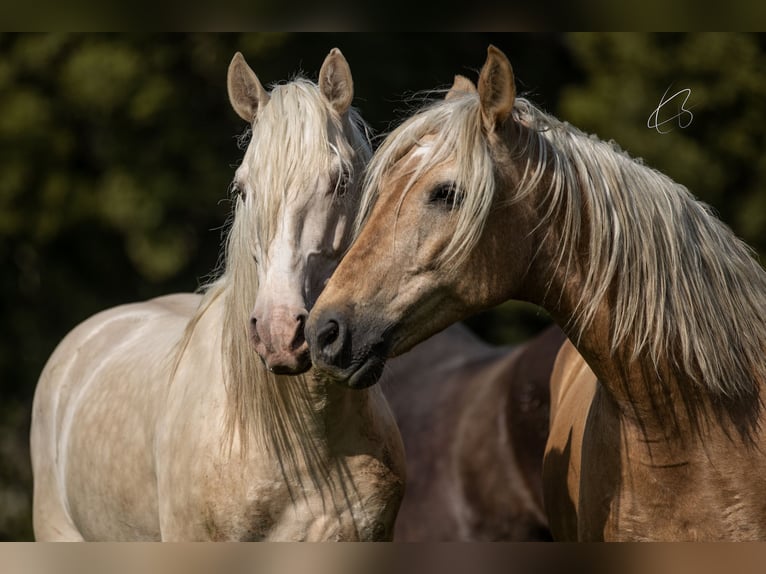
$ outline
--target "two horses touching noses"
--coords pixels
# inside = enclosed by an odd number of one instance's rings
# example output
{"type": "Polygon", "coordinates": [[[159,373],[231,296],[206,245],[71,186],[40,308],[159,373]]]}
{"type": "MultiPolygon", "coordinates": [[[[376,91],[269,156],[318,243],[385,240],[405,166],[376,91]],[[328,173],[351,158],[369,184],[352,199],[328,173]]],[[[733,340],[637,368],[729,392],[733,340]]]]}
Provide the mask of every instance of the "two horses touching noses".
{"type": "Polygon", "coordinates": [[[222,274],[199,294],[177,294],[107,310],[78,325],[58,346],[42,372],[33,403],[31,450],[34,476],[33,521],[37,540],[379,540],[393,537],[396,517],[396,540],[521,539],[547,537],[539,467],[548,412],[530,405],[547,405],[547,372],[506,385],[497,384],[527,364],[535,348],[511,350],[490,347],[457,325],[393,362],[384,380],[397,420],[378,386],[355,391],[314,376],[302,327],[310,309],[350,242],[360,206],[363,171],[372,154],[366,125],[352,106],[353,80],[346,58],[335,48],[325,58],[316,84],[302,78],[266,90],[240,54],[234,55],[228,70],[228,95],[235,112],[248,124],[249,143],[232,185],[234,211],[226,241],[222,274]],[[471,426],[470,412],[488,405],[508,424],[510,440],[479,436],[451,445],[456,429],[471,426]],[[451,411],[436,412],[430,395],[417,404],[410,399],[412,388],[438,389],[451,411]],[[516,485],[500,491],[462,479],[469,475],[500,481],[509,475],[516,485]],[[504,462],[502,472],[486,473],[477,467],[476,453],[504,462]],[[403,502],[405,455],[396,422],[406,428],[408,487],[403,502]],[[466,388],[484,389],[475,401],[466,388]]]}
{"type": "Polygon", "coordinates": [[[491,46],[477,84],[458,75],[448,95],[405,120],[373,154],[365,124],[354,108],[351,68],[336,48],[325,57],[317,84],[301,78],[266,90],[239,53],[229,65],[228,92],[234,110],[249,126],[249,142],[232,187],[234,208],[220,275],[199,294],[177,294],[107,310],[81,323],[61,342],[44,368],[35,394],[31,434],[35,537],[40,540],[233,540],[544,539],[581,540],[763,540],[766,521],[761,393],[765,374],[766,275],[742,243],[684,188],[618,150],[542,112],[517,94],[507,57],[491,46]],[[454,322],[512,297],[545,307],[561,328],[516,349],[490,348],[454,322]]]}
{"type": "Polygon", "coordinates": [[[613,144],[595,139],[543,112],[516,94],[512,67],[503,53],[491,45],[477,84],[458,76],[446,98],[417,112],[386,137],[369,164],[356,238],[310,313],[305,332],[315,369],[353,388],[366,388],[375,383],[385,361],[402,353],[452,323],[510,298],[526,300],[546,309],[569,337],[559,351],[550,380],[550,425],[543,465],[544,502],[553,537],[562,540],[763,540],[766,536],[766,465],[762,395],[766,381],[766,273],[752,257],[750,249],[682,186],[630,157],[613,144]]]}

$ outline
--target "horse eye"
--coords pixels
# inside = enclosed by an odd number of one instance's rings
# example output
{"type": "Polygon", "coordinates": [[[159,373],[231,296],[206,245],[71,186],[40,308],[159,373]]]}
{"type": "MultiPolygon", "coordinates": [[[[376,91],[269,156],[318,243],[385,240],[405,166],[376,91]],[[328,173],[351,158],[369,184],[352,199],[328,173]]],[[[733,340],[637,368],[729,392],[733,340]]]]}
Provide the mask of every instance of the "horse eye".
{"type": "Polygon", "coordinates": [[[458,208],[462,204],[464,197],[464,193],[459,189],[455,183],[446,183],[439,185],[432,190],[428,200],[430,204],[450,209],[458,208]]]}
{"type": "Polygon", "coordinates": [[[346,193],[348,189],[350,181],[350,174],[344,170],[337,177],[331,187],[331,189],[335,197],[343,197],[346,193]]]}
{"type": "Polygon", "coordinates": [[[244,200],[246,195],[245,188],[236,182],[231,183],[231,193],[234,198],[238,197],[244,200]]]}

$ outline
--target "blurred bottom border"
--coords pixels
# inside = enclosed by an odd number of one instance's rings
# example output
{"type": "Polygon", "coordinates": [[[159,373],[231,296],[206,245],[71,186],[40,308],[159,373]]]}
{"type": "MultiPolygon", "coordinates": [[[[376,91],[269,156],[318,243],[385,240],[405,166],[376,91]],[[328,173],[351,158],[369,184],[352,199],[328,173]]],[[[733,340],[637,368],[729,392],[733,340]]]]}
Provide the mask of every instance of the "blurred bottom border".
{"type": "Polygon", "coordinates": [[[325,543],[310,544],[290,543],[239,544],[235,543],[101,543],[77,544],[35,543],[0,543],[0,562],[3,574],[37,574],[140,573],[185,574],[220,573],[299,574],[306,571],[315,574],[396,574],[437,572],[441,574],[522,573],[558,574],[573,573],[678,574],[692,570],[696,574],[744,572],[761,572],[766,554],[766,544],[643,544],[451,543],[447,544],[325,543]]]}

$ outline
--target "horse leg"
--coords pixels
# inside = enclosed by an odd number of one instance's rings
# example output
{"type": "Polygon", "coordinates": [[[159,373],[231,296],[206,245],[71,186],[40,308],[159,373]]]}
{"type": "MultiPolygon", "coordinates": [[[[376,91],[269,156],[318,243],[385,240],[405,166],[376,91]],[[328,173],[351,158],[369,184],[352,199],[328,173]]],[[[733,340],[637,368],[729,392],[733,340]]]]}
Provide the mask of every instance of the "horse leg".
{"type": "Polygon", "coordinates": [[[55,381],[51,379],[50,372],[54,369],[48,364],[41,376],[33,403],[30,437],[30,451],[33,474],[33,527],[35,539],[39,541],[84,541],[83,537],[71,518],[66,501],[66,491],[60,479],[59,467],[60,461],[56,451],[55,406],[58,400],[55,381]]]}
{"type": "Polygon", "coordinates": [[[33,450],[33,463],[35,478],[34,483],[33,506],[33,527],[36,541],[84,541],[83,536],[70,517],[65,500],[65,495],[58,481],[53,454],[48,454],[43,461],[35,456],[33,450]]]}
{"type": "Polygon", "coordinates": [[[43,495],[36,487],[33,515],[33,522],[35,541],[62,542],[69,542],[84,541],[82,535],[74,524],[57,496],[43,495]]]}

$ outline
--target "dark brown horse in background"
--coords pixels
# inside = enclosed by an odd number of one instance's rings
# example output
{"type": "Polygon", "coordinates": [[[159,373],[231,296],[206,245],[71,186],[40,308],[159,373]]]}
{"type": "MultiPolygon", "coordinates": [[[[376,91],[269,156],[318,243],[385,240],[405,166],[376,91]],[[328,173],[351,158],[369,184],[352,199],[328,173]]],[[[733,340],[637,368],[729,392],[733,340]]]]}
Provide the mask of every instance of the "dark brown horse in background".
{"type": "Polygon", "coordinates": [[[532,541],[551,539],[542,499],[542,463],[548,432],[550,399],[549,380],[556,355],[566,337],[557,326],[550,327],[531,340],[515,347],[492,346],[480,340],[465,327],[457,324],[419,344],[414,352],[409,352],[389,363],[381,383],[399,427],[405,447],[407,466],[407,487],[394,529],[394,540],[409,542],[440,541],[532,541]]]}

